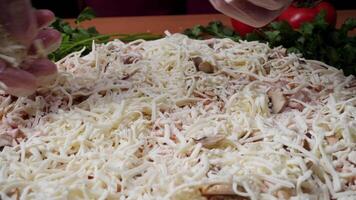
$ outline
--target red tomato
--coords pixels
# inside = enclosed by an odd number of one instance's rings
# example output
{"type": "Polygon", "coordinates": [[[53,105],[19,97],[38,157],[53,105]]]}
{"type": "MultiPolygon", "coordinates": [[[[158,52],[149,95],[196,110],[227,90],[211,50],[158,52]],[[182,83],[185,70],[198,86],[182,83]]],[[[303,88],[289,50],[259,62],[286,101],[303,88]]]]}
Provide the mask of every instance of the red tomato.
{"type": "Polygon", "coordinates": [[[334,7],[328,2],[322,2],[320,3],[315,7],[319,13],[321,10],[325,10],[326,12],[326,20],[329,24],[334,25],[336,24],[336,12],[334,7]]]}
{"type": "Polygon", "coordinates": [[[323,1],[312,7],[297,7],[293,4],[291,5],[285,10],[282,13],[277,19],[286,21],[295,29],[299,28],[302,23],[307,22],[311,22],[321,10],[326,10],[326,16],[325,18],[328,23],[332,25],[335,25],[336,19],[336,12],[334,8],[330,3],[326,2],[323,1]]]}
{"type": "Polygon", "coordinates": [[[239,33],[242,36],[244,36],[248,33],[254,32],[255,28],[246,24],[231,18],[231,22],[233,27],[235,31],[235,32],[239,33]]]}
{"type": "Polygon", "coordinates": [[[278,18],[278,20],[282,20],[286,21],[295,29],[299,28],[302,23],[312,21],[315,17],[318,11],[314,8],[299,8],[292,5],[285,10],[282,13],[278,18]]]}

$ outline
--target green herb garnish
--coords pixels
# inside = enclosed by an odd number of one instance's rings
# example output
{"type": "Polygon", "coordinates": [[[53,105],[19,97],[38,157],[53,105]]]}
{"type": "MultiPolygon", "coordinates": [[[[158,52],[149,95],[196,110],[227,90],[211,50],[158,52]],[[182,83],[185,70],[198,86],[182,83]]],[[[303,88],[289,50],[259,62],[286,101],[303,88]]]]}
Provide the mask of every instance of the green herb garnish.
{"type": "Polygon", "coordinates": [[[188,29],[186,29],[183,33],[189,37],[191,38],[198,39],[205,39],[210,37],[225,38],[229,38],[235,41],[237,41],[241,39],[241,37],[237,34],[230,28],[224,25],[219,21],[212,21],[214,22],[210,22],[207,26],[197,25],[192,28],[188,29]]]}
{"type": "Polygon", "coordinates": [[[235,41],[241,40],[256,41],[254,40],[267,43],[272,47],[282,46],[287,48],[288,52],[301,53],[305,58],[310,59],[319,60],[343,70],[346,75],[352,74],[356,75],[356,37],[348,36],[348,32],[356,28],[356,19],[351,18],[346,20],[340,29],[336,29],[328,24],[325,20],[325,12],[321,11],[312,22],[303,24],[299,29],[295,30],[286,22],[281,21],[273,22],[266,27],[257,29],[252,33],[247,34],[245,37],[241,37],[230,28],[224,25],[220,22],[211,22],[206,26],[199,25],[184,31],[184,34],[192,38],[199,39],[203,39],[212,37],[225,38],[230,38],[235,41]]]}
{"type": "Polygon", "coordinates": [[[81,54],[85,55],[91,51],[92,43],[94,41],[97,43],[105,43],[109,41],[114,38],[117,38],[125,42],[133,41],[139,39],[152,40],[157,39],[162,37],[159,35],[154,35],[149,33],[127,34],[110,34],[112,35],[105,34],[101,34],[97,31],[95,27],[83,28],[80,26],[82,22],[95,18],[95,14],[93,10],[89,8],[85,8],[79,15],[75,21],[76,26],[74,27],[70,26],[68,22],[64,21],[63,19],[57,18],[55,22],[50,26],[62,33],[62,41],[60,47],[54,52],[49,55],[49,58],[55,61],[59,60],[67,55],[72,52],[81,50],[81,49],[85,48],[84,52],[81,54]]]}

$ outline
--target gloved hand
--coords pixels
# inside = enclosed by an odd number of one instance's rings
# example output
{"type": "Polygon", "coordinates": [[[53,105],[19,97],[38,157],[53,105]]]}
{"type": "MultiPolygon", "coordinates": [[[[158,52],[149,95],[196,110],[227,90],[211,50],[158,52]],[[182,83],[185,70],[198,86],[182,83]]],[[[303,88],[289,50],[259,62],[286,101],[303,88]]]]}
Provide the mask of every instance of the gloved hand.
{"type": "Polygon", "coordinates": [[[213,6],[219,11],[228,16],[254,27],[261,27],[267,24],[277,17],[291,2],[293,0],[210,0],[213,6]]]}
{"type": "Polygon", "coordinates": [[[53,51],[59,46],[61,39],[61,34],[57,31],[47,27],[54,19],[54,15],[51,11],[45,10],[37,10],[33,9],[29,0],[0,0],[0,88],[4,90],[8,93],[17,96],[26,96],[32,94],[38,86],[56,74],[57,70],[56,65],[46,58],[47,54],[53,51]],[[37,48],[41,46],[44,48],[37,48]]]}

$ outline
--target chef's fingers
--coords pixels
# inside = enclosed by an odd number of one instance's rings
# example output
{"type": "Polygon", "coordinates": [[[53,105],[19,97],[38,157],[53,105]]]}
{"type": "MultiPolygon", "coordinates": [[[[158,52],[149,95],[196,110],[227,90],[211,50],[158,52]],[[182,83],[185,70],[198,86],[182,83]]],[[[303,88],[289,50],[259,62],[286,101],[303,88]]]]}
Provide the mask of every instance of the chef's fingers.
{"type": "Polygon", "coordinates": [[[259,7],[269,10],[274,11],[272,10],[277,10],[281,9],[287,5],[289,5],[291,1],[292,0],[246,0],[253,4],[259,7]]]}
{"type": "Polygon", "coordinates": [[[41,59],[37,59],[28,64],[29,65],[28,67],[24,66],[23,68],[27,70],[26,71],[32,74],[36,77],[38,85],[42,85],[47,84],[55,78],[57,73],[57,68],[55,64],[49,60],[48,59],[40,58],[41,59]]]}
{"type": "Polygon", "coordinates": [[[0,83],[1,89],[5,90],[6,93],[16,96],[26,96],[30,95],[34,93],[37,87],[37,81],[36,77],[32,74],[30,73],[17,68],[9,67],[6,66],[6,63],[0,60],[0,83]]]}
{"type": "Polygon", "coordinates": [[[247,0],[210,0],[213,6],[218,10],[228,16],[238,20],[246,24],[256,27],[261,27],[267,24],[277,17],[284,8],[283,6],[281,9],[275,10],[270,10],[263,8],[251,3],[247,0]]]}
{"type": "Polygon", "coordinates": [[[237,12],[235,8],[230,5],[224,0],[210,0],[211,3],[215,9],[228,16],[237,19],[248,18],[248,15],[244,12],[237,12]]]}
{"type": "Polygon", "coordinates": [[[29,54],[31,55],[35,55],[46,56],[50,53],[56,50],[59,46],[61,42],[61,34],[57,30],[50,28],[46,28],[41,30],[40,30],[38,34],[33,41],[33,42],[29,50],[29,54]]]}
{"type": "Polygon", "coordinates": [[[281,10],[274,10],[272,11],[255,5],[246,0],[236,0],[230,2],[229,5],[236,9],[235,10],[235,11],[240,13],[244,13],[247,17],[245,18],[241,18],[240,22],[241,21],[247,24],[257,27],[261,27],[267,24],[273,20],[280,14],[281,10]]]}
{"type": "Polygon", "coordinates": [[[266,22],[264,22],[268,20],[264,19],[263,22],[262,22],[251,17],[251,13],[252,14],[257,11],[252,10],[254,9],[248,8],[247,10],[243,10],[247,6],[245,6],[241,4],[245,4],[246,0],[241,1],[237,1],[217,0],[210,0],[210,1],[215,8],[216,9],[226,15],[230,17],[238,20],[244,23],[255,27],[259,27],[263,26],[266,22]]]}
{"type": "Polygon", "coordinates": [[[43,10],[36,10],[34,11],[37,23],[38,28],[40,29],[48,26],[55,20],[55,16],[53,12],[49,10],[41,9],[43,10]]]}
{"type": "Polygon", "coordinates": [[[34,14],[34,10],[31,5],[30,0],[0,0],[0,24],[6,31],[12,39],[16,40],[19,43],[28,47],[37,33],[37,25],[36,20],[34,14]]]}

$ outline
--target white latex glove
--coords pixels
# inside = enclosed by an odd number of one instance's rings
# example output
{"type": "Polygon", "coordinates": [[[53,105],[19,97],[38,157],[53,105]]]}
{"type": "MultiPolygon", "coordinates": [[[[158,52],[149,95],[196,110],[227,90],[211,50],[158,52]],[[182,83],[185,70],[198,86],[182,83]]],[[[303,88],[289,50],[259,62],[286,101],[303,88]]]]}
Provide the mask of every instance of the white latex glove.
{"type": "Polygon", "coordinates": [[[287,7],[288,7],[292,0],[209,0],[216,9],[226,15],[242,22],[251,26],[256,27],[261,27],[267,24],[273,20],[287,7]]]}

